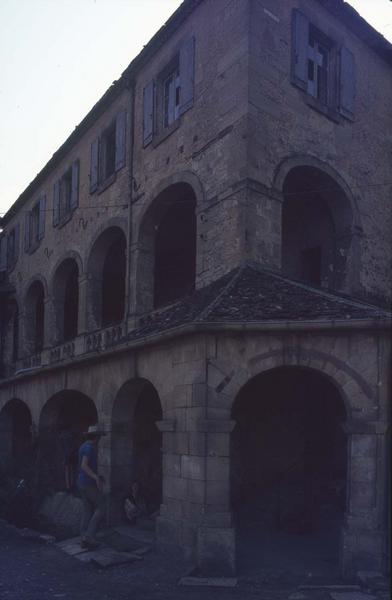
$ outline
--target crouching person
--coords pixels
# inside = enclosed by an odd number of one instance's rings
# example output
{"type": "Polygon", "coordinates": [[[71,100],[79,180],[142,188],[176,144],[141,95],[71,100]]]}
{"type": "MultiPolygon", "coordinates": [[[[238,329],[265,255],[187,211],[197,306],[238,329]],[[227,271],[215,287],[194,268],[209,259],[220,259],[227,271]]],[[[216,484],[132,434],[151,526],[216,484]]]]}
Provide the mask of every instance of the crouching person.
{"type": "Polygon", "coordinates": [[[77,484],[83,503],[83,512],[81,526],[81,547],[91,549],[97,547],[99,544],[95,537],[98,526],[105,513],[106,505],[105,497],[103,491],[104,478],[97,473],[97,452],[99,440],[105,433],[98,428],[97,424],[89,427],[85,433],[86,441],[79,447],[79,468],[77,484]]]}

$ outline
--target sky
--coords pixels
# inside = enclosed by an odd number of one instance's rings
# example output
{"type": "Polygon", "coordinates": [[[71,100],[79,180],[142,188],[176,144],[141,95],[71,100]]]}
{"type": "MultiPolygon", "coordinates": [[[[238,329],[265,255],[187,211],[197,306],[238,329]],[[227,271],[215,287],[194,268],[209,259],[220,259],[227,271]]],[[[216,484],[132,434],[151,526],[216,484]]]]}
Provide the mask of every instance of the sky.
{"type": "MultiPolygon", "coordinates": [[[[0,0],[0,216],[11,206],[114,80],[118,79],[125,68],[180,4],[182,0],[0,0]]],[[[392,42],[392,0],[350,0],[350,4],[370,23],[392,42]]]]}

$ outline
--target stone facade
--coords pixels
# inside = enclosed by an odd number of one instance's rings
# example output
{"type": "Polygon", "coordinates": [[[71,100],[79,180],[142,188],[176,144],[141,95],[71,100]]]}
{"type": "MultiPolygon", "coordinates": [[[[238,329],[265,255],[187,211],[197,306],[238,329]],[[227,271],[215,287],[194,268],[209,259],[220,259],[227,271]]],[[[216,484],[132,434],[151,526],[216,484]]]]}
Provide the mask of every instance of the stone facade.
{"type": "Polygon", "coordinates": [[[342,3],[311,0],[269,1],[187,0],[103,97],[3,218],[1,244],[1,324],[0,439],[3,468],[22,473],[32,449],[45,462],[44,447],[53,447],[47,489],[62,487],[58,439],[69,428],[78,434],[96,420],[109,432],[100,445],[100,467],[107,480],[108,522],[121,520],[121,503],[132,479],[141,480],[158,515],[155,530],[159,546],[191,557],[205,574],[233,574],[236,569],[236,548],[245,506],[276,515],[278,531],[303,526],[304,507],[316,506],[314,522],[323,523],[323,510],[332,510],[340,541],[335,552],[342,574],[352,576],[358,569],[387,569],[389,396],[390,392],[390,316],[379,304],[390,296],[390,209],[387,185],[390,169],[391,46],[342,3]],[[304,46],[319,49],[317,77],[327,86],[327,100],[321,103],[322,85],[301,89],[294,81],[301,30],[310,36],[304,46]],[[344,113],[347,85],[342,48],[354,59],[355,101],[353,114],[344,113]],[[311,453],[320,455],[321,482],[309,462],[311,453]],[[285,403],[289,396],[308,426],[285,403]],[[286,494],[300,509],[280,505],[286,494]],[[328,502],[318,498],[325,485],[328,502]],[[299,455],[293,469],[288,455],[299,455]],[[306,415],[315,411],[314,427],[306,415]]]}

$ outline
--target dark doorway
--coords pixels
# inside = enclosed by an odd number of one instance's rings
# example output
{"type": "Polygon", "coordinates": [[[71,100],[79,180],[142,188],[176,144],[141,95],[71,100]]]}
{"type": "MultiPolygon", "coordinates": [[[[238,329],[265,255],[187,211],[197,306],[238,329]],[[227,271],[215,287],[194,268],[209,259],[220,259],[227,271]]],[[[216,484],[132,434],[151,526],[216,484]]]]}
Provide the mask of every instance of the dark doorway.
{"type": "Polygon", "coordinates": [[[45,316],[44,305],[44,289],[42,283],[39,281],[35,281],[30,287],[26,297],[25,308],[26,306],[26,335],[28,344],[32,353],[37,353],[42,351],[44,342],[44,320],[45,316]]]}
{"type": "Polygon", "coordinates": [[[105,326],[118,323],[123,319],[124,313],[125,291],[126,257],[125,253],[126,247],[124,236],[119,236],[112,244],[109,248],[106,255],[103,266],[102,285],[102,325],[105,326]]]}
{"type": "Polygon", "coordinates": [[[87,313],[89,328],[95,329],[120,323],[124,317],[125,312],[126,274],[127,257],[126,248],[126,238],[122,229],[116,226],[107,228],[98,238],[94,244],[89,258],[88,269],[88,299],[87,313]]]}
{"type": "Polygon", "coordinates": [[[13,399],[6,404],[0,413],[0,428],[1,466],[7,473],[13,477],[26,477],[31,466],[32,444],[32,434],[31,430],[32,422],[30,411],[25,403],[18,399],[13,399]]]}
{"type": "Polygon", "coordinates": [[[134,450],[135,462],[134,467],[135,479],[140,482],[141,487],[145,494],[149,512],[151,513],[158,510],[162,501],[162,463],[161,454],[162,436],[157,427],[156,422],[162,420],[162,412],[159,397],[156,391],[152,386],[147,385],[143,388],[136,406],[134,420],[134,450]]]}
{"type": "Polygon", "coordinates": [[[196,223],[193,202],[180,197],[166,211],[157,229],[155,246],[154,306],[159,306],[169,303],[190,293],[194,290],[195,280],[196,245],[196,223]]]}
{"type": "Polygon", "coordinates": [[[55,302],[56,328],[56,337],[58,342],[66,341],[74,339],[77,335],[78,331],[79,288],[78,280],[79,276],[79,270],[75,259],[68,258],[62,262],[56,271],[53,284],[53,290],[55,302]]]}
{"type": "Polygon", "coordinates": [[[125,516],[123,504],[125,498],[129,493],[132,482],[137,481],[146,502],[148,515],[158,510],[162,501],[162,457],[161,453],[162,435],[155,422],[162,420],[162,409],[158,393],[154,387],[149,381],[142,379],[135,379],[129,381],[122,386],[117,395],[113,408],[111,447],[111,489],[115,504],[115,513],[114,518],[121,521],[125,516]]]}
{"type": "Polygon", "coordinates": [[[70,477],[74,485],[75,481],[78,459],[78,449],[84,438],[83,434],[89,426],[97,422],[98,416],[94,402],[82,393],[74,391],[63,391],[51,398],[44,407],[41,414],[39,430],[37,461],[36,469],[41,488],[47,491],[58,491],[67,488],[65,469],[65,464],[70,464],[72,473],[70,477]]]}
{"type": "Polygon", "coordinates": [[[237,423],[232,435],[231,446],[231,485],[232,505],[239,536],[239,546],[243,551],[238,558],[249,564],[256,555],[264,564],[296,571],[339,571],[339,533],[345,508],[346,462],[346,440],[342,425],[345,419],[344,405],[337,390],[327,378],[311,370],[287,367],[273,370],[252,379],[240,392],[233,407],[233,418],[237,423]]]}
{"type": "Polygon", "coordinates": [[[282,211],[282,274],[295,279],[301,280],[313,286],[339,290],[344,287],[346,275],[346,259],[352,240],[352,223],[353,217],[349,201],[340,186],[326,173],[314,167],[304,166],[293,168],[287,175],[283,186],[284,200],[282,211]]]}

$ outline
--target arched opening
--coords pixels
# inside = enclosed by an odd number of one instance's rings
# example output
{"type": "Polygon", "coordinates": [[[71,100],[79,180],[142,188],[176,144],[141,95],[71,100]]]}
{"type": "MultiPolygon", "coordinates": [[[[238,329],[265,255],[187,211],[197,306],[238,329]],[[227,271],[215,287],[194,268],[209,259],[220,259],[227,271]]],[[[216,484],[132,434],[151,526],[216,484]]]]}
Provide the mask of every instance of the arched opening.
{"type": "Polygon", "coordinates": [[[42,351],[44,343],[44,320],[45,316],[44,305],[45,294],[43,285],[41,281],[35,280],[31,285],[26,295],[25,306],[25,327],[27,347],[31,353],[38,353],[42,351]]]}
{"type": "Polygon", "coordinates": [[[79,285],[78,284],[79,270],[76,262],[73,258],[68,258],[62,262],[56,271],[53,281],[53,290],[56,326],[56,341],[60,342],[70,340],[77,336],[78,328],[79,285]]]}
{"type": "Polygon", "coordinates": [[[196,261],[196,219],[195,215],[196,197],[192,187],[186,183],[178,183],[168,187],[156,198],[144,219],[140,233],[140,242],[141,252],[139,262],[139,274],[144,279],[139,291],[140,296],[139,304],[146,310],[168,304],[192,292],[195,287],[196,261]]]}
{"type": "Polygon", "coordinates": [[[5,310],[5,321],[3,358],[7,376],[11,370],[10,366],[15,364],[19,357],[19,311],[17,302],[13,299],[11,299],[6,303],[5,310]]]}
{"type": "Polygon", "coordinates": [[[114,496],[118,501],[118,512],[122,514],[122,503],[133,481],[138,481],[146,502],[148,513],[151,514],[158,510],[162,501],[162,463],[161,452],[162,436],[155,422],[162,420],[162,409],[158,393],[151,383],[143,379],[137,379],[127,382],[118,393],[113,407],[112,420],[112,432],[111,449],[112,455],[111,488],[114,496]]]}
{"type": "Polygon", "coordinates": [[[41,413],[39,427],[38,449],[36,469],[40,482],[41,489],[49,491],[57,491],[67,489],[66,472],[65,466],[69,467],[71,487],[75,483],[75,479],[78,460],[78,449],[83,439],[83,433],[87,431],[88,427],[98,421],[97,410],[92,399],[77,391],[65,390],[52,397],[44,406],[41,413]]]}
{"type": "Polygon", "coordinates": [[[339,574],[339,535],[345,509],[347,456],[346,439],[342,426],[345,419],[344,403],[337,389],[327,378],[318,372],[297,367],[281,367],[256,376],[243,387],[233,405],[232,416],[236,423],[231,440],[231,501],[238,534],[238,568],[252,568],[252,557],[256,557],[266,567],[284,569],[300,575],[311,571],[314,575],[339,574]]]}
{"type": "Polygon", "coordinates": [[[102,233],[96,241],[91,252],[88,269],[89,277],[88,312],[90,328],[106,327],[121,322],[124,317],[125,309],[126,255],[126,239],[122,230],[118,227],[110,227],[102,233]]]}
{"type": "Polygon", "coordinates": [[[31,466],[32,450],[32,421],[30,412],[26,404],[18,399],[11,399],[3,408],[0,413],[0,458],[2,470],[13,477],[22,478],[27,476],[31,466]]]}
{"type": "Polygon", "coordinates": [[[300,166],[292,169],[285,178],[283,186],[284,202],[282,212],[282,271],[284,275],[313,285],[336,290],[343,289],[347,278],[347,255],[352,243],[352,235],[353,215],[349,200],[342,189],[331,176],[317,168],[309,166],[300,166]]]}

